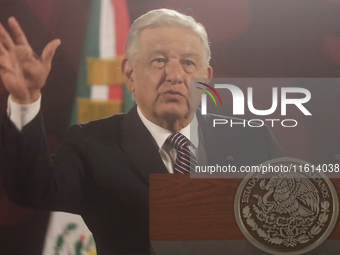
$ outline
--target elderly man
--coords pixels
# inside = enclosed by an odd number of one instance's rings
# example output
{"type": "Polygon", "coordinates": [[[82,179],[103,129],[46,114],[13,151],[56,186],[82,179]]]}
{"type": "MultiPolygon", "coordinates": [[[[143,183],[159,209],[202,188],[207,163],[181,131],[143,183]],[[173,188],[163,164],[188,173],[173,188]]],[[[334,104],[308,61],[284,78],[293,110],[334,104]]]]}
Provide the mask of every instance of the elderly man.
{"type": "MultiPolygon", "coordinates": [[[[137,105],[126,115],[122,114],[84,124],[77,125],[70,128],[62,145],[56,153],[49,157],[45,139],[40,109],[40,91],[44,84],[50,70],[52,58],[61,41],[55,39],[46,46],[40,58],[35,56],[16,20],[10,17],[9,23],[13,37],[11,37],[0,24],[0,74],[6,88],[10,93],[8,110],[2,128],[1,155],[1,167],[9,197],[19,205],[44,209],[65,211],[80,214],[92,232],[96,242],[98,254],[150,254],[149,233],[149,192],[148,185],[150,173],[169,173],[190,171],[186,163],[190,157],[196,157],[198,161],[210,162],[211,158],[215,159],[217,155],[212,155],[204,147],[209,145],[209,141],[205,141],[206,128],[212,127],[208,117],[196,113],[199,102],[190,102],[190,78],[212,78],[212,69],[209,65],[210,53],[206,31],[203,26],[190,17],[171,10],[161,9],[151,11],[137,19],[131,26],[126,43],[126,55],[121,67],[127,88],[134,93],[137,105]],[[193,122],[198,123],[198,131],[190,135],[196,142],[189,142],[189,125],[193,122]]],[[[218,135],[227,145],[228,155],[232,155],[236,162],[243,157],[252,165],[280,155],[280,149],[266,126],[248,132],[246,128],[236,128],[218,135]],[[238,143],[234,137],[242,137],[243,143],[238,143]]]]}

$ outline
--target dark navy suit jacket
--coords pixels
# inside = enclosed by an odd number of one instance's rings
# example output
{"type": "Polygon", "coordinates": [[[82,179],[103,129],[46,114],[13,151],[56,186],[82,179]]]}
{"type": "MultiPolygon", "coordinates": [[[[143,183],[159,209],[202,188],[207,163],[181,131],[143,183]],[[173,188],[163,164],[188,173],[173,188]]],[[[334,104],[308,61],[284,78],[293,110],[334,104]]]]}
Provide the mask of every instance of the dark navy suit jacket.
{"type": "MultiPolygon", "coordinates": [[[[98,255],[129,254],[150,254],[149,231],[149,173],[168,173],[158,151],[157,145],[152,136],[139,118],[136,106],[127,114],[121,114],[83,124],[72,126],[67,133],[62,145],[52,156],[48,153],[41,114],[38,114],[20,133],[6,116],[3,120],[1,133],[0,166],[7,192],[12,201],[22,206],[75,213],[81,215],[93,234],[96,242],[98,255]]],[[[231,129],[221,125],[212,131],[212,115],[202,116],[198,113],[199,130],[209,164],[224,163],[227,156],[232,156],[234,165],[257,165],[269,159],[281,156],[280,148],[267,127],[253,128],[236,127],[231,129]]]]}

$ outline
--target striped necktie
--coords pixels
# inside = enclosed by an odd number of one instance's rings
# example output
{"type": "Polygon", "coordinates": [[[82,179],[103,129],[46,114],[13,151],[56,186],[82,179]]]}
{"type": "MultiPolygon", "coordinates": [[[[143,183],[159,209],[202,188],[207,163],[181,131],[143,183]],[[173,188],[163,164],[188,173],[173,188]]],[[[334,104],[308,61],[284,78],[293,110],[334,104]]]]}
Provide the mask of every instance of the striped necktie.
{"type": "Polygon", "coordinates": [[[190,170],[195,172],[195,166],[198,166],[196,158],[189,148],[189,140],[183,135],[177,132],[173,132],[167,139],[171,146],[175,148],[177,152],[176,160],[174,168],[175,172],[184,174],[185,173],[190,173],[190,170]],[[191,160],[191,165],[190,163],[191,160]]]}

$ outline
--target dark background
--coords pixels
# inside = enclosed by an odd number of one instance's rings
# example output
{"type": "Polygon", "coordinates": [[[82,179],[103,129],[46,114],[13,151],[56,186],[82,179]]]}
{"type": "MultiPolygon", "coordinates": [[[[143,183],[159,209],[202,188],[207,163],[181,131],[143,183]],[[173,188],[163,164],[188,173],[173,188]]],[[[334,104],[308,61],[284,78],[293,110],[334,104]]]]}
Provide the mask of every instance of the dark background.
{"type": "MultiPolygon", "coordinates": [[[[157,8],[172,8],[193,16],[206,27],[211,43],[212,57],[211,64],[214,69],[214,77],[281,78],[287,77],[294,78],[338,78],[340,74],[340,0],[186,0],[127,0],[131,21],[149,10],[157,8]]],[[[11,16],[15,16],[21,24],[34,50],[39,54],[47,43],[54,38],[61,38],[62,44],[53,60],[53,67],[43,92],[42,105],[48,140],[51,152],[58,147],[69,125],[71,110],[75,97],[75,89],[78,65],[85,35],[91,0],[0,0],[0,22],[7,27],[7,19],[11,16]]],[[[339,112],[340,106],[340,85],[328,84],[307,85],[312,94],[312,99],[306,106],[313,115],[313,119],[309,119],[292,110],[290,118],[296,118],[299,122],[299,127],[292,129],[274,128],[273,132],[278,140],[285,155],[303,159],[313,163],[332,162],[333,155],[338,149],[340,134],[339,112]]],[[[18,207],[9,202],[5,193],[0,185],[0,254],[41,254],[49,213],[42,211],[34,211],[18,207]]],[[[259,109],[266,109],[271,103],[270,90],[260,86],[254,90],[256,99],[254,103],[259,109]]],[[[7,94],[0,82],[0,113],[6,110],[7,94]]],[[[231,100],[225,104],[231,106],[231,100]]]]}

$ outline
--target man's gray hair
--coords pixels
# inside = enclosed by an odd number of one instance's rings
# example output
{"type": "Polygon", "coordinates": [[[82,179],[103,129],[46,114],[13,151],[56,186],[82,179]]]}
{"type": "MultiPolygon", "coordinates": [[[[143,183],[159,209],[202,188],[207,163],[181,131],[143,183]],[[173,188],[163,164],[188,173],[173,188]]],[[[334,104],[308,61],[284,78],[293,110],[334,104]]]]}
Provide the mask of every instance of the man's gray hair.
{"type": "Polygon", "coordinates": [[[185,15],[173,10],[167,9],[158,9],[150,11],[136,19],[131,26],[127,38],[125,47],[126,51],[126,57],[134,60],[136,55],[138,51],[138,40],[140,35],[143,30],[147,28],[166,27],[177,27],[186,28],[196,33],[200,38],[202,42],[204,53],[204,64],[209,67],[209,63],[211,55],[208,39],[207,33],[205,29],[202,24],[197,22],[193,17],[185,15]]]}

